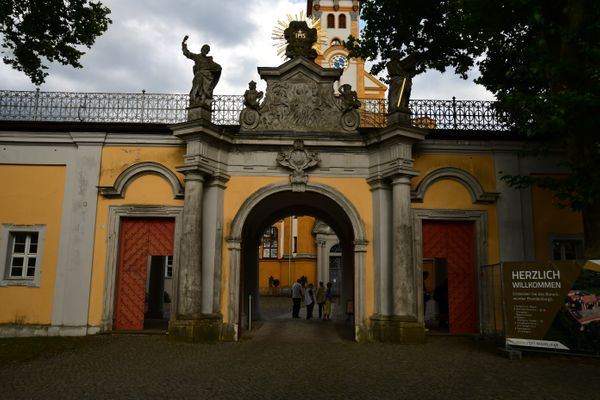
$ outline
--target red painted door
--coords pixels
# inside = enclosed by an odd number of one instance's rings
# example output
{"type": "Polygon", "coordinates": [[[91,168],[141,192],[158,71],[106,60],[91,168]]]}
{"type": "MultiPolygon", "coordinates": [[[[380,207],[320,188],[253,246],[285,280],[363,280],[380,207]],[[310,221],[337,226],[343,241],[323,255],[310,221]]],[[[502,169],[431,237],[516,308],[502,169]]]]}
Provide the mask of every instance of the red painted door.
{"type": "Polygon", "coordinates": [[[142,330],[144,326],[144,313],[148,258],[150,256],[167,256],[173,254],[174,231],[174,218],[124,218],[121,220],[119,258],[115,315],[115,330],[142,330]]]}
{"type": "Polygon", "coordinates": [[[450,333],[477,333],[476,323],[477,319],[474,230],[474,223],[468,222],[423,221],[423,258],[443,258],[447,259],[448,279],[448,300],[450,333]]]}

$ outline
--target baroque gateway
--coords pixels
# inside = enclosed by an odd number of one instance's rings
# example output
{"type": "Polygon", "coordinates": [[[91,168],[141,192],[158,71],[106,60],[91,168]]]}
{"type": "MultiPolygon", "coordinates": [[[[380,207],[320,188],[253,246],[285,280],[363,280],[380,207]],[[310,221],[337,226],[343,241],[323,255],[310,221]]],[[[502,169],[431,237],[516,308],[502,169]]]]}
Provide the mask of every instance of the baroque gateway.
{"type": "MultiPolygon", "coordinates": [[[[536,159],[523,158],[519,151],[527,144],[517,133],[506,131],[443,129],[435,113],[417,117],[407,108],[411,74],[397,73],[400,91],[392,79],[395,108],[373,110],[372,104],[383,104],[385,87],[364,71],[363,60],[348,60],[340,41],[358,30],[358,1],[308,1],[309,15],[327,24],[325,42],[315,42],[319,36],[305,21],[292,21],[285,33],[288,61],[279,66],[257,68],[266,85],[264,96],[251,81],[237,126],[214,121],[216,97],[212,95],[222,70],[203,46],[201,54],[190,53],[184,39],[184,54],[194,61],[194,80],[184,123],[50,122],[38,118],[17,122],[7,113],[0,130],[0,178],[4,188],[0,200],[0,335],[83,335],[115,330],[142,330],[153,320],[167,319],[170,338],[192,341],[238,340],[247,325],[248,314],[261,315],[257,304],[248,301],[259,296],[259,251],[265,231],[290,214],[316,217],[315,233],[336,240],[319,240],[319,259],[335,252],[342,279],[338,289],[340,309],[349,316],[356,341],[423,342],[427,318],[424,293],[446,282],[449,333],[493,333],[503,328],[489,314],[497,311],[492,285],[487,287],[479,273],[484,266],[506,261],[577,257],[582,235],[581,216],[553,206],[550,193],[537,189],[510,189],[500,178],[501,174],[564,174],[553,165],[564,155],[558,150],[536,159]]],[[[313,275],[324,281],[328,275],[318,271],[313,275]]],[[[285,286],[297,278],[289,276],[285,286]]]]}

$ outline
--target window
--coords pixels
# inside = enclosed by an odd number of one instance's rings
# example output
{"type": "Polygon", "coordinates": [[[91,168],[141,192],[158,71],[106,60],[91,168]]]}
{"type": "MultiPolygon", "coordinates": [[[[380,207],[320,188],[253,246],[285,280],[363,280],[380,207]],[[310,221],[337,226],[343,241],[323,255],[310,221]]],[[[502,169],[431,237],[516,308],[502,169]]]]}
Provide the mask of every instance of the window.
{"type": "Polygon", "coordinates": [[[165,278],[172,278],[173,276],[173,256],[169,256],[165,257],[165,278]]]}
{"type": "Polygon", "coordinates": [[[328,14],[327,17],[327,28],[335,28],[335,18],[334,14],[328,14]]]}
{"type": "Polygon", "coordinates": [[[339,15],[339,19],[338,28],[341,29],[346,29],[346,16],[345,14],[341,14],[339,15]]]}
{"type": "Polygon", "coordinates": [[[263,234],[262,243],[262,258],[278,258],[278,229],[275,227],[268,227],[263,234]]]}
{"type": "Polygon", "coordinates": [[[341,39],[335,38],[331,41],[331,46],[341,46],[342,44],[340,40],[341,39]]]}
{"type": "Polygon", "coordinates": [[[4,260],[4,267],[0,286],[15,285],[39,286],[42,246],[44,235],[44,226],[37,225],[27,226],[3,225],[2,234],[0,242],[0,260],[4,260]]]}
{"type": "Polygon", "coordinates": [[[583,258],[583,244],[582,240],[576,239],[553,239],[552,242],[552,259],[556,261],[567,260],[577,260],[583,258]]]}

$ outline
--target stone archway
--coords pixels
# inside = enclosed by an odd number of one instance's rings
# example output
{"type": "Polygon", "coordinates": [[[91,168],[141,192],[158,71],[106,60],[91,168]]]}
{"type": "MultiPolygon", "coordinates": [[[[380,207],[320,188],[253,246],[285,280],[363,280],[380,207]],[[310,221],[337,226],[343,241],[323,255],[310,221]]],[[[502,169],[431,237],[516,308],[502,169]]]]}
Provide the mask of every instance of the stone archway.
{"type": "Polygon", "coordinates": [[[366,332],[366,325],[364,309],[365,293],[364,272],[366,248],[366,239],[364,225],[354,207],[347,198],[332,187],[315,183],[307,183],[304,192],[293,192],[289,184],[283,183],[268,186],[258,191],[244,202],[232,223],[230,236],[228,239],[229,263],[229,293],[228,322],[225,329],[234,340],[239,338],[239,325],[242,303],[240,297],[253,292],[253,272],[248,271],[257,268],[253,263],[252,256],[256,257],[255,247],[263,230],[277,219],[294,213],[314,216],[324,221],[338,234],[347,263],[345,269],[351,272],[351,286],[345,286],[342,299],[354,302],[354,335],[356,340],[364,340],[366,332]],[[243,287],[244,293],[240,293],[243,287]]]}

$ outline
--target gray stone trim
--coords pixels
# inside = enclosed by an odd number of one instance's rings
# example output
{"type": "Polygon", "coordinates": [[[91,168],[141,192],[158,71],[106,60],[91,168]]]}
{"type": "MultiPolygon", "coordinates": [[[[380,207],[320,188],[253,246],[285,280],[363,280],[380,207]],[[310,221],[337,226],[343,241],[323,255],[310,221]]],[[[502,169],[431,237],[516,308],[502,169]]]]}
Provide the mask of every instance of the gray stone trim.
{"type": "MultiPolygon", "coordinates": [[[[235,337],[237,341],[239,311],[240,256],[243,227],[248,216],[257,205],[268,196],[281,192],[291,191],[291,185],[287,183],[275,183],[262,188],[257,191],[244,202],[238,211],[231,224],[231,232],[228,240],[229,262],[229,293],[228,324],[232,326],[236,333],[235,337]]],[[[364,317],[365,286],[364,279],[364,270],[366,262],[366,249],[367,243],[364,224],[352,203],[342,194],[332,187],[317,183],[307,182],[306,187],[306,192],[314,192],[330,198],[344,210],[351,222],[354,234],[354,243],[355,247],[354,256],[354,273],[355,295],[354,301],[355,309],[355,324],[356,340],[360,339],[358,333],[365,329],[367,322],[364,317]]]]}
{"type": "Polygon", "coordinates": [[[105,145],[117,146],[130,145],[134,145],[137,147],[161,146],[184,147],[185,143],[179,138],[171,134],[147,134],[125,133],[121,133],[113,134],[109,133],[106,137],[105,145]]]}
{"type": "Polygon", "coordinates": [[[500,194],[496,192],[485,192],[477,179],[468,172],[458,168],[450,167],[442,167],[431,172],[420,181],[415,191],[411,195],[412,202],[418,202],[422,203],[427,189],[434,183],[438,181],[448,179],[456,181],[465,186],[469,191],[471,195],[473,203],[495,203],[497,200],[500,194]]]}
{"type": "Polygon", "coordinates": [[[488,250],[488,220],[487,211],[483,210],[433,209],[413,209],[414,230],[415,234],[414,239],[415,248],[414,255],[414,263],[420,267],[416,277],[419,283],[417,286],[418,315],[421,321],[424,317],[424,313],[422,276],[423,243],[422,234],[422,220],[429,220],[452,221],[473,221],[475,225],[474,239],[475,243],[476,264],[475,268],[476,292],[478,296],[478,317],[480,325],[480,331],[482,331],[482,291],[479,270],[480,267],[488,264],[487,256],[488,250]]]}
{"type": "Polygon", "coordinates": [[[17,325],[10,324],[6,325],[0,325],[0,338],[5,337],[29,337],[52,336],[83,336],[95,334],[99,332],[93,328],[86,325],[80,326],[64,326],[56,327],[49,325],[17,325]]]}
{"type": "Polygon", "coordinates": [[[36,287],[40,287],[41,278],[46,230],[46,225],[21,225],[3,224],[0,230],[0,287],[15,286],[36,287]],[[31,279],[8,279],[9,267],[9,247],[8,238],[12,232],[38,232],[38,247],[36,257],[35,276],[31,279]]]}
{"type": "MultiPolygon", "coordinates": [[[[119,238],[121,218],[126,217],[148,217],[175,218],[174,258],[173,259],[173,291],[172,298],[177,299],[177,281],[179,266],[179,246],[175,245],[180,242],[181,232],[181,224],[183,213],[183,207],[175,206],[133,206],[123,205],[121,206],[109,206],[107,236],[106,240],[107,248],[105,267],[105,284],[103,308],[101,326],[99,327],[100,331],[108,331],[112,329],[115,304],[116,281],[118,260],[119,238]]],[[[172,319],[175,317],[177,310],[172,308],[171,313],[172,319]]],[[[172,307],[176,306],[176,302],[172,302],[172,307]]]]}
{"type": "Polygon", "coordinates": [[[184,190],[178,178],[170,169],[159,163],[153,162],[142,162],[129,167],[118,176],[112,186],[99,186],[98,188],[102,196],[112,198],[124,198],[128,187],[134,180],[142,176],[150,174],[160,176],[166,179],[170,184],[173,191],[174,198],[179,199],[184,198],[184,190]]]}

